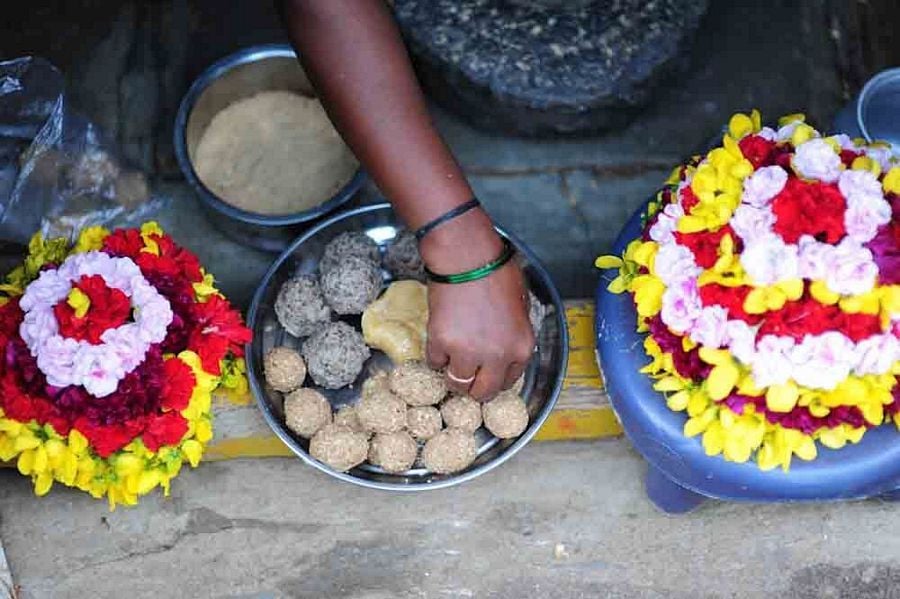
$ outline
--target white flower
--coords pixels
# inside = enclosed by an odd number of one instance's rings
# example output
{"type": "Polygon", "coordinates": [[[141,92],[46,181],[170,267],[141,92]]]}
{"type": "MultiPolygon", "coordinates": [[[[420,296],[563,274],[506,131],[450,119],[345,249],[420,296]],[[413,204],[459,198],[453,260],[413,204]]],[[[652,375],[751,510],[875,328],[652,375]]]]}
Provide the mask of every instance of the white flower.
{"type": "Polygon", "coordinates": [[[880,375],[890,371],[894,363],[900,359],[900,340],[889,334],[875,335],[863,340],[856,344],[855,355],[857,359],[854,368],[855,375],[863,376],[871,374],[880,375]]]}
{"type": "Polygon", "coordinates": [[[706,347],[715,348],[719,348],[726,344],[727,334],[726,326],[728,322],[728,314],[726,309],[720,306],[710,306],[702,308],[691,329],[690,336],[692,340],[706,347]]]}
{"type": "Polygon", "coordinates": [[[856,145],[851,137],[842,133],[831,136],[830,138],[836,141],[840,146],[842,150],[850,150],[854,151],[857,150],[856,145]]]}
{"type": "Polygon", "coordinates": [[[884,225],[890,223],[892,215],[891,205],[881,196],[865,196],[857,196],[852,200],[848,201],[848,206],[844,216],[844,224],[847,235],[859,243],[865,243],[872,240],[877,234],[879,228],[884,225]]]}
{"type": "Polygon", "coordinates": [[[737,235],[746,243],[750,243],[762,237],[772,234],[775,221],[775,217],[771,210],[767,208],[757,208],[751,205],[746,204],[742,204],[735,211],[730,224],[737,235]]]}
{"type": "Polygon", "coordinates": [[[756,332],[750,325],[741,320],[729,320],[726,324],[726,343],[728,348],[737,360],[748,365],[752,364],[755,356],[756,332]]]}
{"type": "Polygon", "coordinates": [[[654,273],[668,286],[685,279],[696,278],[701,273],[701,269],[697,266],[693,254],[690,249],[675,243],[660,246],[654,260],[654,273]]]}
{"type": "Polygon", "coordinates": [[[740,257],[741,263],[747,273],[757,285],[771,285],[780,281],[797,278],[799,274],[798,266],[799,262],[797,246],[785,244],[776,234],[770,234],[747,244],[740,257]]]}
{"type": "Polygon", "coordinates": [[[661,317],[664,323],[673,331],[679,334],[683,334],[691,329],[695,321],[699,316],[703,307],[695,279],[686,279],[678,281],[667,288],[663,295],[661,317]]]}
{"type": "Polygon", "coordinates": [[[841,174],[843,165],[840,157],[828,143],[821,139],[816,138],[803,143],[796,149],[792,162],[792,166],[798,175],[806,179],[818,180],[823,182],[830,183],[837,181],[841,174]]]}
{"type": "Polygon", "coordinates": [[[674,233],[677,229],[678,222],[685,214],[683,207],[678,203],[669,203],[665,207],[650,230],[650,238],[660,244],[670,244],[675,242],[674,233]]]}
{"type": "Polygon", "coordinates": [[[742,195],[742,202],[758,208],[766,207],[783,189],[788,179],[788,173],[781,167],[776,165],[760,168],[744,181],[744,187],[742,195]]]}
{"type": "Polygon", "coordinates": [[[26,289],[20,300],[20,306],[23,311],[31,310],[35,305],[46,304],[54,305],[66,298],[71,289],[71,281],[61,277],[53,270],[44,270],[26,289]]]}
{"type": "Polygon", "coordinates": [[[764,388],[773,385],[786,383],[791,377],[792,365],[789,357],[795,344],[793,339],[789,337],[780,337],[772,335],[765,335],[758,343],[752,366],[752,370],[754,381],[757,387],[764,388]]]}
{"type": "Polygon", "coordinates": [[[855,170],[851,169],[842,172],[838,181],[838,186],[841,193],[848,201],[848,203],[858,196],[871,196],[882,197],[882,188],[881,184],[875,176],[869,171],[855,170]]]}
{"type": "Polygon", "coordinates": [[[824,279],[827,285],[832,291],[844,295],[860,295],[868,292],[874,287],[878,273],[878,269],[870,250],[851,239],[845,239],[830,252],[829,259],[826,266],[824,279]]]}
{"type": "Polygon", "coordinates": [[[790,140],[799,125],[803,124],[803,120],[794,120],[778,129],[776,133],[776,140],[780,142],[790,140]]]}
{"type": "Polygon", "coordinates": [[[776,131],[770,127],[766,126],[761,129],[757,134],[760,137],[768,141],[775,141],[778,135],[776,131]]]}
{"type": "Polygon", "coordinates": [[[818,241],[810,235],[804,235],[800,237],[798,245],[799,251],[799,262],[798,273],[800,277],[810,280],[821,280],[825,278],[826,270],[832,259],[831,255],[834,250],[834,246],[818,241]]]}
{"type": "Polygon", "coordinates": [[[881,167],[883,172],[886,172],[895,165],[894,157],[891,149],[887,147],[874,146],[876,147],[868,146],[864,150],[865,154],[870,158],[876,161],[881,167]]]}
{"type": "Polygon", "coordinates": [[[793,378],[800,385],[813,388],[832,390],[849,375],[855,361],[854,348],[853,342],[843,334],[833,331],[817,335],[807,335],[800,344],[795,346],[790,353],[790,359],[793,366],[793,378]]]}

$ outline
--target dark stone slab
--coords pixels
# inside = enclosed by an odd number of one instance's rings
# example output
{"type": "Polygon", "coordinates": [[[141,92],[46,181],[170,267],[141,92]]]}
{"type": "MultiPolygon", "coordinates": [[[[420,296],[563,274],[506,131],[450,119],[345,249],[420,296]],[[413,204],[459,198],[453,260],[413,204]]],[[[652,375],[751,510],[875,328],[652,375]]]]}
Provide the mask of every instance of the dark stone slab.
{"type": "Polygon", "coordinates": [[[395,0],[395,14],[417,64],[423,83],[436,98],[481,126],[529,135],[584,133],[622,126],[643,106],[650,101],[658,85],[672,75],[707,6],[707,0],[603,0],[564,2],[557,0],[395,0]]]}

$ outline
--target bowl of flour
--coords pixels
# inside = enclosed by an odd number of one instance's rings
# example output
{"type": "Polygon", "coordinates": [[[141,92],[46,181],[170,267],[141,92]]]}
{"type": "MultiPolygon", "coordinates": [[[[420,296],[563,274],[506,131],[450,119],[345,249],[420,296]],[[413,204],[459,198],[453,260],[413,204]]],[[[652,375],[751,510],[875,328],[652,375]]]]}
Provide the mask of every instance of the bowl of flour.
{"type": "Polygon", "coordinates": [[[355,197],[365,177],[356,159],[332,125],[297,59],[294,49],[286,45],[264,45],[244,49],[213,64],[191,86],[181,103],[175,123],[174,140],[176,155],[183,174],[197,192],[208,215],[219,228],[241,243],[273,252],[281,251],[314,221],[334,212],[355,197]]]}

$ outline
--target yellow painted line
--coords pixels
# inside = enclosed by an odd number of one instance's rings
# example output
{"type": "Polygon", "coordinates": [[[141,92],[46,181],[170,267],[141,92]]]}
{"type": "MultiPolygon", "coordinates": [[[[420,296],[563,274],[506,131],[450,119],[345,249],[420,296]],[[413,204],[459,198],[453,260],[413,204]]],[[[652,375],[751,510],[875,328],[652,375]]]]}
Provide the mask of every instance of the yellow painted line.
{"type": "Polygon", "coordinates": [[[204,460],[215,461],[244,458],[290,457],[295,454],[274,434],[268,435],[219,440],[214,440],[207,448],[204,454],[204,460]]]}
{"type": "Polygon", "coordinates": [[[608,406],[601,408],[577,409],[565,409],[552,412],[548,419],[534,437],[535,441],[587,440],[619,436],[623,431],[612,409],[608,406]]]}
{"type": "Polygon", "coordinates": [[[564,389],[575,386],[599,389],[603,389],[602,379],[596,362],[595,355],[594,327],[595,315],[593,303],[586,302],[569,306],[566,311],[567,320],[569,328],[570,350],[567,373],[564,383],[564,389]]]}

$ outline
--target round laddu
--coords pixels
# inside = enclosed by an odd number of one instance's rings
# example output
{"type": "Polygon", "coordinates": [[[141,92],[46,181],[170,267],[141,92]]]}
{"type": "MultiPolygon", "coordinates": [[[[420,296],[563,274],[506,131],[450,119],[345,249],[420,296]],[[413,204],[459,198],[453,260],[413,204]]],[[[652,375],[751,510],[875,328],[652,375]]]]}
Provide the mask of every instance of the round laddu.
{"type": "Polygon", "coordinates": [[[407,230],[402,230],[388,246],[384,258],[384,265],[395,279],[412,279],[421,281],[425,279],[425,267],[418,248],[418,243],[414,234],[407,230]]]}
{"type": "Polygon", "coordinates": [[[457,429],[448,428],[442,431],[427,442],[422,452],[423,462],[430,471],[440,474],[447,474],[461,471],[470,466],[477,456],[477,447],[475,439],[471,433],[457,429]]]}
{"type": "Polygon", "coordinates": [[[357,466],[366,460],[368,453],[368,437],[363,433],[355,432],[347,427],[333,424],[329,424],[321,429],[310,441],[310,456],[326,464],[335,470],[345,472],[357,466]]]}
{"type": "Polygon", "coordinates": [[[517,394],[509,392],[505,392],[483,406],[483,418],[486,428],[497,437],[503,439],[515,438],[522,434],[528,426],[529,418],[526,404],[517,394]]]}
{"type": "Polygon", "coordinates": [[[469,432],[473,432],[481,426],[482,422],[482,409],[481,404],[469,397],[454,395],[447,399],[441,406],[441,415],[445,423],[448,428],[457,428],[469,432]]]}
{"type": "Polygon", "coordinates": [[[278,293],[274,307],[278,320],[288,333],[296,337],[307,337],[332,320],[332,311],[326,302],[319,285],[315,278],[310,276],[303,276],[293,278],[284,283],[278,293]]]}
{"type": "Polygon", "coordinates": [[[340,321],[328,324],[306,340],[302,348],[302,354],[306,361],[309,374],[316,384],[329,389],[335,389],[347,386],[353,383],[362,370],[365,362],[371,354],[360,333],[348,324],[340,321]]]}
{"type": "Polygon", "coordinates": [[[320,280],[321,289],[327,303],[336,312],[341,315],[353,315],[362,314],[371,303],[376,300],[381,290],[383,281],[381,272],[377,264],[357,256],[349,256],[322,273],[320,280]]]}
{"type": "Polygon", "coordinates": [[[320,273],[324,274],[350,257],[356,257],[372,263],[377,266],[381,262],[379,249],[376,243],[363,232],[345,232],[332,239],[326,246],[319,264],[320,273]]]}
{"type": "Polygon", "coordinates": [[[417,407],[410,407],[407,412],[407,430],[418,440],[426,441],[432,438],[442,430],[443,423],[441,415],[437,408],[430,406],[421,406],[417,407]]]}
{"type": "Polygon", "coordinates": [[[391,433],[381,433],[374,436],[370,443],[368,457],[369,462],[391,473],[398,473],[408,471],[413,465],[418,455],[418,445],[411,435],[404,430],[391,433]]]}
{"type": "Polygon", "coordinates": [[[312,389],[302,388],[294,391],[285,398],[284,409],[286,425],[292,431],[303,438],[310,438],[323,427],[332,421],[332,410],[328,401],[322,394],[312,389]]]}
{"type": "Polygon", "coordinates": [[[448,391],[444,375],[429,368],[421,362],[408,362],[394,369],[390,376],[390,390],[403,399],[411,406],[436,405],[447,395],[448,391]]]}
{"type": "Polygon", "coordinates": [[[288,393],[302,386],[306,376],[306,365],[299,353],[293,349],[286,347],[275,347],[264,356],[264,370],[266,382],[276,391],[288,393]]]}
{"type": "Polygon", "coordinates": [[[407,407],[405,402],[387,390],[381,390],[371,393],[364,393],[356,407],[357,416],[361,425],[365,431],[375,433],[389,433],[399,431],[406,427],[407,421],[407,407]]]}
{"type": "Polygon", "coordinates": [[[355,406],[344,406],[337,411],[334,415],[334,423],[337,425],[344,426],[356,432],[366,432],[359,420],[355,406]]]}

